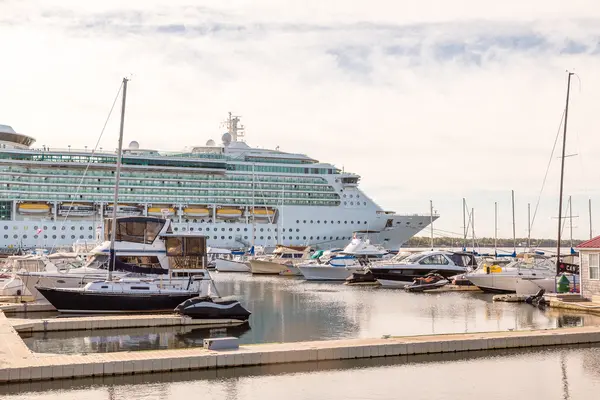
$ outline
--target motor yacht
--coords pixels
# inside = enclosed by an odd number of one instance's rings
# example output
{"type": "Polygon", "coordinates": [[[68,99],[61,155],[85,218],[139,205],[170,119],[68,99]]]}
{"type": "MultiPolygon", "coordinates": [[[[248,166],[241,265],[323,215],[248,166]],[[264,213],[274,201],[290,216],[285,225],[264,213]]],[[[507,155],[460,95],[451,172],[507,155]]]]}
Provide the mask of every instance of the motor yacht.
{"type": "Polygon", "coordinates": [[[303,263],[298,265],[298,268],[306,280],[325,281],[344,281],[356,271],[361,270],[370,265],[371,260],[379,260],[388,255],[388,251],[382,247],[371,243],[369,239],[363,238],[355,238],[340,252],[333,253],[334,255],[324,262],[318,263],[303,263]]]}
{"type": "Polygon", "coordinates": [[[549,257],[538,255],[532,255],[518,258],[506,264],[495,263],[483,264],[474,271],[465,275],[465,277],[484,292],[497,293],[515,293],[517,290],[517,282],[520,277],[529,280],[534,280],[549,278],[553,280],[556,275],[556,268],[555,263],[549,257]]]}
{"type": "Polygon", "coordinates": [[[368,268],[374,278],[384,287],[396,288],[397,287],[402,288],[413,283],[416,278],[420,278],[432,273],[436,273],[445,278],[449,278],[459,274],[467,272],[476,266],[476,260],[473,253],[444,251],[428,251],[414,254],[413,254],[397,262],[393,260],[374,263],[368,268]]]}

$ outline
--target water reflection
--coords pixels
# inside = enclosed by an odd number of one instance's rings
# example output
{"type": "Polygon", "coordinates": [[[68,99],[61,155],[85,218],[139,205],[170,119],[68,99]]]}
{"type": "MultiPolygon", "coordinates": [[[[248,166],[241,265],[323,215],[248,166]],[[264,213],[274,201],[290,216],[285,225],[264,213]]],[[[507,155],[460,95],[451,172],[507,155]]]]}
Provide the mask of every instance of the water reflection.
{"type": "Polygon", "coordinates": [[[30,383],[0,386],[0,394],[3,399],[63,399],[68,398],[92,400],[117,399],[177,399],[201,395],[203,399],[258,400],[268,398],[341,400],[350,398],[355,399],[388,400],[404,397],[414,399],[499,399],[522,398],[551,400],[560,399],[581,399],[594,398],[593,393],[600,389],[600,347],[587,345],[552,348],[544,350],[510,350],[396,357],[377,359],[333,361],[204,371],[97,378],[30,383]],[[585,360],[597,360],[591,364],[585,360]]]}
{"type": "MultiPolygon", "coordinates": [[[[252,313],[249,323],[252,329],[236,332],[227,331],[227,335],[239,336],[242,343],[285,342],[326,339],[412,335],[422,334],[553,328],[568,326],[600,325],[600,317],[552,309],[543,310],[527,304],[492,302],[492,295],[471,292],[453,293],[407,293],[403,291],[381,289],[370,287],[351,287],[339,284],[306,282],[298,279],[275,277],[258,277],[245,274],[215,274],[213,276],[221,295],[235,295],[252,313]]],[[[86,332],[81,333],[67,332],[30,337],[26,342],[34,351],[70,353],[84,351],[119,351],[182,347],[201,345],[201,340],[184,339],[191,333],[181,328],[145,328],[141,330],[118,330],[86,332]]]]}

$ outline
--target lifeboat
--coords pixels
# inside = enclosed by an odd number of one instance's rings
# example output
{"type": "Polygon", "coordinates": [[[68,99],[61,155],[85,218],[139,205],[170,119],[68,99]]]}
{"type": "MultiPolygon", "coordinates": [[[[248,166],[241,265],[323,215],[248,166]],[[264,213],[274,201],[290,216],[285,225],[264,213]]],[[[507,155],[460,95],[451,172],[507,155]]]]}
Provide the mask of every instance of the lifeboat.
{"type": "Polygon", "coordinates": [[[43,203],[19,203],[18,206],[18,212],[22,214],[46,214],[50,212],[50,205],[43,203]]]}
{"type": "Polygon", "coordinates": [[[208,217],[210,214],[210,210],[206,208],[192,206],[190,207],[184,208],[183,211],[184,215],[192,217],[208,217]]]}
{"type": "MultiPolygon", "coordinates": [[[[142,212],[141,208],[133,205],[119,205],[117,208],[117,216],[137,216],[142,214],[142,212]]],[[[113,207],[114,206],[110,205],[105,208],[105,215],[111,217],[113,212],[113,207]]]]}
{"type": "Polygon", "coordinates": [[[217,218],[228,219],[236,219],[241,217],[242,215],[242,210],[235,208],[221,208],[216,211],[217,218]]]}
{"type": "Polygon", "coordinates": [[[59,206],[58,214],[61,216],[81,217],[88,216],[92,216],[95,211],[95,207],[90,204],[64,203],[59,206]]]}
{"type": "Polygon", "coordinates": [[[175,209],[171,207],[149,207],[146,213],[150,216],[157,216],[162,217],[165,213],[167,216],[171,216],[175,214],[175,209]]]}
{"type": "Polygon", "coordinates": [[[262,209],[255,208],[254,210],[250,209],[248,214],[249,216],[253,216],[256,218],[269,218],[274,216],[275,212],[273,209],[269,209],[261,208],[262,209]]]}

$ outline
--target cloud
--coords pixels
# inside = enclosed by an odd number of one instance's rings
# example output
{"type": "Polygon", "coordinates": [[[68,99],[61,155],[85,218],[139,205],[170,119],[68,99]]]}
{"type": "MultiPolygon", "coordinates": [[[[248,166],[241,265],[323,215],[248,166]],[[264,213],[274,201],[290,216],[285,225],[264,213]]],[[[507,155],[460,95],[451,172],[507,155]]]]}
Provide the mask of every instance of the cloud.
{"type": "MultiPolygon", "coordinates": [[[[592,1],[480,2],[475,0],[408,2],[317,2],[245,1],[214,2],[106,1],[93,3],[65,0],[56,3],[4,1],[0,3],[0,49],[4,71],[0,78],[0,121],[37,138],[40,145],[81,147],[94,145],[123,75],[133,74],[128,100],[126,140],[136,139],[145,147],[173,150],[220,137],[219,123],[228,110],[243,115],[249,144],[303,153],[362,175],[361,186],[381,206],[401,212],[426,212],[431,198],[442,215],[438,227],[460,232],[462,196],[477,210],[480,234],[493,234],[493,202],[498,200],[506,213],[511,189],[516,189],[522,227],[527,203],[535,204],[564,107],[565,69],[574,69],[580,77],[574,80],[569,126],[568,152],[579,155],[568,159],[566,193],[574,195],[574,209],[582,218],[575,233],[586,237],[587,197],[600,198],[595,182],[600,165],[594,151],[600,144],[597,134],[600,78],[595,74],[600,66],[600,8],[592,1]]],[[[554,157],[534,234],[553,237],[558,168],[554,157]]],[[[102,140],[103,148],[115,148],[118,118],[113,118],[102,140]]],[[[513,228],[504,221],[499,234],[510,237],[513,228]]]]}

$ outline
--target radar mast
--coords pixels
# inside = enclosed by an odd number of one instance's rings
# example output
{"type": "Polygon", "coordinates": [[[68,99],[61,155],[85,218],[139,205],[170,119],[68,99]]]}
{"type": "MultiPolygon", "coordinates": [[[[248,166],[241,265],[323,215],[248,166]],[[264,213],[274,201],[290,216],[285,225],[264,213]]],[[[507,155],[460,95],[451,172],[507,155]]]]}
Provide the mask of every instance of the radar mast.
{"type": "Polygon", "coordinates": [[[240,124],[240,120],[241,116],[233,116],[231,112],[229,112],[227,121],[222,124],[227,130],[227,134],[228,132],[231,136],[231,141],[236,142],[245,136],[245,127],[240,124]]]}

